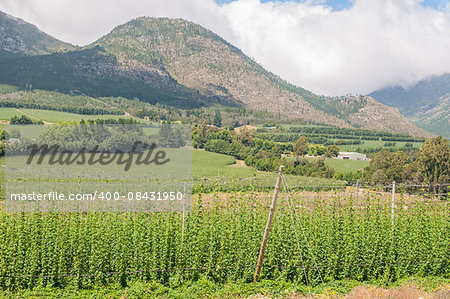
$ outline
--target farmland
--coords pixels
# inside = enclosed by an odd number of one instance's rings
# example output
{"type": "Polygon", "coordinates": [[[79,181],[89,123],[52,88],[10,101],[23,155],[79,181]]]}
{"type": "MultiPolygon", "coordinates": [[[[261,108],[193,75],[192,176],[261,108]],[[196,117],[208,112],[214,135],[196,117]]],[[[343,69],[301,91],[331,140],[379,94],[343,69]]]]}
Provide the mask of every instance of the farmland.
{"type": "MultiPolygon", "coordinates": [[[[251,282],[269,205],[269,194],[247,192],[230,194],[224,200],[219,194],[208,197],[207,206],[201,196],[195,196],[193,210],[186,215],[184,230],[181,213],[105,213],[68,213],[0,214],[2,259],[0,261],[1,277],[0,283],[3,289],[27,289],[51,287],[88,290],[100,286],[120,286],[124,288],[142,282],[151,281],[160,285],[181,285],[188,282],[207,281],[218,284],[234,281],[251,282]]],[[[317,196],[306,204],[302,197],[295,194],[290,197],[282,193],[267,249],[261,279],[296,282],[296,291],[307,295],[308,287],[327,286],[345,278],[357,281],[382,281],[386,284],[411,276],[437,276],[448,277],[448,234],[449,224],[446,218],[447,204],[418,200],[411,204],[399,199],[396,210],[394,230],[392,230],[390,201],[376,193],[356,198],[350,196],[343,201],[342,195],[317,196]]],[[[151,288],[143,292],[148,296],[152,294],[151,288]]]]}
{"type": "MultiPolygon", "coordinates": [[[[230,156],[194,149],[192,153],[192,161],[193,165],[194,187],[197,186],[198,191],[206,191],[219,190],[224,191],[233,190],[237,191],[250,189],[251,190],[271,190],[276,179],[276,173],[257,171],[255,168],[246,166],[242,161],[236,161],[236,159],[230,156]]],[[[342,186],[346,183],[342,181],[332,179],[287,175],[287,177],[294,186],[303,189],[308,189],[315,186],[342,186]]]]}
{"type": "MultiPolygon", "coordinates": [[[[185,213],[178,211],[151,213],[138,212],[100,213],[43,212],[33,213],[6,213],[2,201],[0,218],[0,296],[21,296],[82,297],[99,296],[136,298],[147,297],[212,297],[234,294],[238,297],[260,294],[277,297],[316,294],[325,295],[347,293],[359,285],[395,286],[410,279],[429,282],[431,292],[449,283],[449,242],[448,201],[438,199],[432,194],[407,194],[399,183],[392,210],[391,183],[362,189],[350,186],[349,181],[332,178],[305,176],[292,173],[284,175],[263,264],[260,282],[253,285],[253,276],[272,196],[277,173],[272,171],[262,171],[248,165],[238,156],[278,150],[276,142],[256,140],[252,145],[226,131],[217,131],[210,134],[224,139],[212,139],[204,144],[218,144],[217,140],[236,150],[229,155],[192,148],[192,208],[185,213]]],[[[323,164],[337,172],[354,172],[367,166],[369,162],[325,158],[323,164]]],[[[20,109],[39,118],[66,117],[67,112],[20,109]]],[[[294,155],[279,154],[282,162],[293,168],[294,155]]],[[[149,125],[142,130],[149,135],[159,134],[159,128],[149,125]]],[[[29,189],[33,187],[23,177],[19,182],[29,189]]],[[[113,184],[101,179],[101,173],[94,184],[113,184]]],[[[300,158],[308,163],[316,163],[319,158],[300,158]]],[[[113,171],[109,165],[102,170],[107,173],[113,171]]],[[[129,180],[129,171],[122,180],[129,180]]],[[[40,129],[55,127],[35,126],[40,129]]],[[[84,171],[85,166],[75,166],[84,171]]],[[[55,134],[51,138],[61,138],[55,134]]]]}
{"type": "MultiPolygon", "coordinates": [[[[339,172],[354,172],[358,170],[360,170],[368,166],[370,162],[366,160],[347,160],[341,159],[325,158],[324,161],[325,165],[329,166],[335,170],[339,172]]],[[[319,158],[310,157],[306,158],[309,161],[314,161],[318,159],[319,158]]],[[[291,156],[289,160],[291,160],[296,159],[292,157],[291,156]]]]}
{"type": "Polygon", "coordinates": [[[21,109],[17,110],[16,108],[1,108],[0,115],[0,120],[10,120],[14,116],[20,116],[24,114],[34,119],[42,120],[46,122],[52,123],[65,122],[78,122],[82,120],[97,119],[111,119],[130,118],[123,115],[87,115],[56,111],[47,110],[31,109],[21,109]]]}
{"type": "Polygon", "coordinates": [[[17,116],[19,116],[24,115],[18,111],[14,108],[1,108],[0,113],[0,120],[3,121],[9,121],[12,117],[17,116]]]}

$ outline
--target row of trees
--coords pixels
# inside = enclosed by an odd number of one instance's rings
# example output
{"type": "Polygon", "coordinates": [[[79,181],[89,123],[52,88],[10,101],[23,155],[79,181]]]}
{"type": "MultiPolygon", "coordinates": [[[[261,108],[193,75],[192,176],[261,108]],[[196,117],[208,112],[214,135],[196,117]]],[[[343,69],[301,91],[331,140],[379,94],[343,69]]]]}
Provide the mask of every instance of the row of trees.
{"type": "Polygon", "coordinates": [[[450,149],[448,141],[441,137],[427,139],[423,144],[420,151],[408,151],[410,152],[400,151],[392,152],[385,150],[380,151],[374,155],[368,167],[353,178],[361,179],[378,184],[388,183],[393,181],[400,182],[424,183],[433,185],[442,184],[448,184],[450,180],[450,149]]]}
{"type": "Polygon", "coordinates": [[[19,108],[33,109],[46,110],[59,111],[63,112],[79,114],[88,115],[107,115],[105,114],[120,115],[124,112],[116,109],[109,109],[90,107],[68,106],[55,106],[42,104],[32,103],[22,103],[10,102],[6,101],[4,102],[0,102],[0,107],[19,108]]]}

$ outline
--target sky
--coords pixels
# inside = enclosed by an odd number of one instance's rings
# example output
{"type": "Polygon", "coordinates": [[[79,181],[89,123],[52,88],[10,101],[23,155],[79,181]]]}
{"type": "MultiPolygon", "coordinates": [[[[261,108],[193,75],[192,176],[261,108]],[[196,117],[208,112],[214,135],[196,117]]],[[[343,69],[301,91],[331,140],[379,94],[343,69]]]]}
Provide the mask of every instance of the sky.
{"type": "Polygon", "coordinates": [[[331,95],[364,94],[386,87],[397,85],[408,86],[432,75],[439,75],[450,71],[450,0],[300,0],[296,1],[250,0],[54,0],[0,0],[0,10],[35,24],[40,29],[61,40],[79,45],[86,45],[111,31],[115,27],[139,16],[176,17],[187,19],[208,28],[232,43],[267,69],[293,83],[319,94],[331,95]]]}

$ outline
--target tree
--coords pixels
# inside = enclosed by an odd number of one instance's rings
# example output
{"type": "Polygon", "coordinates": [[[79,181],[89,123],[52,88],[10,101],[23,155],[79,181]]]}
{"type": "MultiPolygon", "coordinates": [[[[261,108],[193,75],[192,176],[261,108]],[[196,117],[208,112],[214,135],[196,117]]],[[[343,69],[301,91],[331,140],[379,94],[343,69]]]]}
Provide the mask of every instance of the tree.
{"type": "Polygon", "coordinates": [[[419,170],[424,179],[424,181],[433,184],[447,183],[450,178],[450,149],[447,140],[440,136],[436,138],[430,138],[425,141],[420,150],[418,157],[419,170]]]}
{"type": "Polygon", "coordinates": [[[222,127],[222,118],[219,110],[217,109],[215,112],[214,120],[213,124],[217,127],[222,127]]]}
{"type": "Polygon", "coordinates": [[[208,140],[212,130],[210,126],[209,128],[208,121],[204,120],[202,120],[198,125],[192,132],[192,139],[193,147],[196,148],[203,148],[206,143],[208,140]]]}
{"type": "Polygon", "coordinates": [[[254,141],[253,136],[251,130],[246,127],[241,127],[243,128],[240,128],[238,133],[235,136],[237,141],[241,143],[246,146],[252,146],[254,145],[254,141]]]}
{"type": "Polygon", "coordinates": [[[307,139],[305,136],[301,136],[296,142],[294,146],[294,155],[298,156],[296,157],[303,156],[308,152],[308,147],[307,139]]]}
{"type": "Polygon", "coordinates": [[[339,148],[335,145],[329,145],[327,148],[327,150],[325,154],[328,157],[337,157],[339,153],[339,148]]]}
{"type": "Polygon", "coordinates": [[[159,143],[158,145],[162,147],[177,147],[177,144],[176,137],[172,128],[169,124],[163,123],[161,126],[159,133],[159,143]]]}

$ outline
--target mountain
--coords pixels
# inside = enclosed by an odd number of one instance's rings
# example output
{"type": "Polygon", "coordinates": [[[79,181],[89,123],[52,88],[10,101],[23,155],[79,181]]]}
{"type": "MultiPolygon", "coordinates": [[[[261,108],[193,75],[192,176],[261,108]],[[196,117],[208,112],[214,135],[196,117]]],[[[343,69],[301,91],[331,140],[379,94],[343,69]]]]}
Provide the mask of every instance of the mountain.
{"type": "Polygon", "coordinates": [[[136,98],[152,104],[158,103],[188,108],[215,105],[245,107],[279,114],[289,118],[299,118],[346,127],[358,127],[410,134],[418,136],[428,136],[429,133],[415,126],[395,109],[386,106],[369,97],[328,97],[316,95],[302,88],[292,85],[266,70],[240,50],[212,32],[196,24],[180,19],[142,17],[117,27],[111,32],[92,44],[80,49],[64,53],[4,59],[0,62],[5,65],[5,72],[0,72],[0,82],[23,87],[31,85],[35,88],[68,92],[74,89],[91,96],[119,96],[132,99],[136,98]]]}
{"type": "Polygon", "coordinates": [[[408,87],[395,86],[383,89],[373,92],[369,95],[384,104],[397,108],[419,126],[431,132],[445,137],[450,138],[450,106],[449,102],[450,92],[450,73],[439,76],[433,76],[427,79],[420,81],[413,85],[408,87]]]}
{"type": "Polygon", "coordinates": [[[24,21],[4,13],[0,11],[0,56],[23,55],[39,55],[52,53],[62,51],[66,51],[76,49],[74,46],[60,41],[41,31],[35,26],[24,21]]]}

